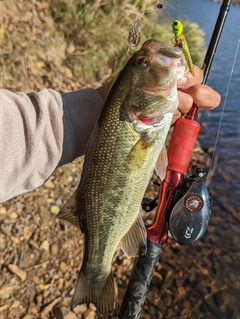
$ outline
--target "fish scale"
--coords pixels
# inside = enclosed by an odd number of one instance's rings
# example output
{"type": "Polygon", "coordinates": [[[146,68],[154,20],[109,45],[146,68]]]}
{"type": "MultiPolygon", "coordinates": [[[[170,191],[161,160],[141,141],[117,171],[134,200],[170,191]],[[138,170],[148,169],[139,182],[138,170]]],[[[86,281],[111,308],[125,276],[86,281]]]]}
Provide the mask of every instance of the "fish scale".
{"type": "Polygon", "coordinates": [[[135,257],[145,242],[146,232],[141,215],[141,202],[156,164],[159,172],[166,167],[164,147],[166,137],[171,123],[172,115],[178,104],[176,83],[178,78],[182,77],[186,68],[183,62],[183,57],[180,49],[169,47],[154,40],[148,40],[129,60],[117,78],[108,96],[90,139],[88,146],[79,187],[70,199],[61,210],[58,216],[71,222],[76,226],[78,223],[85,236],[85,249],[83,261],[79,274],[72,302],[72,308],[81,303],[94,303],[100,313],[107,314],[112,312],[114,305],[114,282],[111,270],[113,256],[120,242],[124,253],[135,257]],[[149,126],[145,122],[150,122],[149,126]],[[140,120],[144,119],[144,123],[140,120]]]}

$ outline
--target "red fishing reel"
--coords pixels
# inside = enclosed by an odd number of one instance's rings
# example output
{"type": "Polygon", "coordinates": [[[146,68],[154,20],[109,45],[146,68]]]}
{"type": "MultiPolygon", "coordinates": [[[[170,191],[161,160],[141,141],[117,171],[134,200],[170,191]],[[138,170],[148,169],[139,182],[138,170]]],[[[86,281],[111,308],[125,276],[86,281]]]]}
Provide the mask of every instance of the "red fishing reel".
{"type": "Polygon", "coordinates": [[[158,206],[155,218],[153,224],[147,227],[147,237],[151,242],[163,244],[166,242],[169,230],[174,239],[180,244],[190,244],[199,239],[205,232],[209,222],[211,211],[211,200],[207,189],[203,181],[205,174],[203,170],[196,167],[194,173],[191,177],[186,176],[190,161],[192,152],[200,129],[200,124],[194,120],[197,107],[194,105],[186,117],[178,119],[175,123],[171,141],[168,150],[168,164],[165,179],[161,182],[157,203],[148,203],[146,206],[146,200],[143,200],[143,207],[147,212],[149,208],[158,206]]]}

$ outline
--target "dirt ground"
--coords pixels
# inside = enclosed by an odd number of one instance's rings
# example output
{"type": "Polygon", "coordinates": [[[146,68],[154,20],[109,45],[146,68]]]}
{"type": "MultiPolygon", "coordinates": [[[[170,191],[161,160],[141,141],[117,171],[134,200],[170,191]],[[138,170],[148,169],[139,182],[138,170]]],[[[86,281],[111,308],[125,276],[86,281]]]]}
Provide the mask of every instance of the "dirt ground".
{"type": "MultiPolygon", "coordinates": [[[[8,201],[0,206],[0,223],[1,227],[0,240],[0,264],[1,268],[0,283],[0,319],[21,318],[27,319],[40,318],[64,319],[79,318],[97,318],[95,306],[79,305],[72,312],[69,305],[73,294],[78,271],[81,265],[84,241],[81,232],[76,232],[75,227],[56,218],[56,215],[60,208],[77,186],[80,178],[82,163],[83,159],[81,158],[72,163],[64,166],[56,171],[43,186],[36,190],[8,201]]],[[[224,300],[224,293],[227,287],[214,279],[219,270],[214,268],[214,259],[220,255],[221,249],[213,245],[216,240],[213,223],[209,228],[207,234],[203,240],[189,247],[177,245],[173,240],[169,239],[165,247],[153,278],[141,317],[148,318],[238,318],[234,316],[224,317],[220,315],[222,311],[227,313],[229,302],[237,305],[236,296],[232,295],[232,300],[224,300]]],[[[121,251],[117,251],[113,265],[117,302],[115,313],[111,318],[117,318],[117,312],[121,303],[131,271],[133,263],[132,259],[124,256],[121,251]]],[[[209,156],[201,150],[200,145],[196,145],[193,157],[202,167],[208,162],[209,156]]],[[[151,182],[145,196],[157,196],[157,189],[151,182]]],[[[215,217],[213,222],[217,222],[215,217]]]]}

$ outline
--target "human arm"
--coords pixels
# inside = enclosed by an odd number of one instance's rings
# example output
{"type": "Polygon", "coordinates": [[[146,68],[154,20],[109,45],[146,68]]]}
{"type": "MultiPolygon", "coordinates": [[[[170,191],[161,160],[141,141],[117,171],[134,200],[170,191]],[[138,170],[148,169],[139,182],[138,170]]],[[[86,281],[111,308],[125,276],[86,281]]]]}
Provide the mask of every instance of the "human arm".
{"type": "MultiPolygon", "coordinates": [[[[182,79],[178,81],[178,96],[179,102],[178,109],[174,113],[172,123],[173,125],[177,119],[188,113],[194,103],[201,109],[211,110],[215,108],[220,104],[221,98],[220,94],[216,91],[211,88],[210,86],[201,84],[203,80],[203,71],[198,67],[194,65],[195,75],[194,77],[190,72],[186,73],[182,79]]],[[[103,100],[105,100],[110,89],[115,79],[115,76],[111,81],[105,84],[97,90],[103,100]]]]}
{"type": "Polygon", "coordinates": [[[50,89],[44,89],[38,92],[33,92],[29,94],[21,93],[14,93],[0,88],[0,198],[0,202],[3,202],[18,195],[34,189],[42,185],[58,166],[72,161],[77,157],[84,154],[87,146],[87,142],[93,128],[100,112],[103,101],[96,90],[89,88],[70,93],[62,94],[50,89]]]}

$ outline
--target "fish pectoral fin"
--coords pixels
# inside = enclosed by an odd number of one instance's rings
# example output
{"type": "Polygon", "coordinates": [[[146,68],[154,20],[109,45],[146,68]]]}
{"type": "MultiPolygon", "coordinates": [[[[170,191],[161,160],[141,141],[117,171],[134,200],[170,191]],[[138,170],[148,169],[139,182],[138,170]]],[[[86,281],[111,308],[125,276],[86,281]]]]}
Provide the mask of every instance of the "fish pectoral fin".
{"type": "Polygon", "coordinates": [[[146,241],[147,235],[145,226],[142,217],[141,213],[139,213],[138,217],[131,227],[129,231],[127,233],[121,240],[120,245],[124,253],[128,256],[134,257],[138,257],[140,255],[144,255],[146,252],[146,246],[147,248],[146,241]]]}
{"type": "Polygon", "coordinates": [[[57,218],[63,219],[75,226],[81,229],[79,222],[79,219],[76,213],[76,195],[75,192],[72,196],[66,203],[62,208],[57,215],[57,218]]]}
{"type": "Polygon", "coordinates": [[[115,304],[114,281],[113,274],[111,273],[107,276],[101,276],[101,278],[95,277],[97,278],[86,279],[83,273],[80,271],[75,290],[72,300],[72,304],[71,307],[73,308],[80,304],[87,303],[93,303],[96,307],[99,313],[103,315],[110,315],[114,308],[115,304]]]}
{"type": "Polygon", "coordinates": [[[166,146],[164,145],[159,155],[155,166],[155,170],[157,174],[161,180],[161,181],[165,178],[167,165],[168,165],[168,159],[167,155],[166,146]]]}
{"type": "Polygon", "coordinates": [[[148,151],[150,151],[152,143],[146,143],[145,138],[143,135],[136,143],[131,150],[125,159],[124,164],[127,167],[133,172],[136,172],[140,170],[138,169],[141,169],[146,161],[146,159],[148,155],[148,151]]]}

